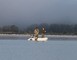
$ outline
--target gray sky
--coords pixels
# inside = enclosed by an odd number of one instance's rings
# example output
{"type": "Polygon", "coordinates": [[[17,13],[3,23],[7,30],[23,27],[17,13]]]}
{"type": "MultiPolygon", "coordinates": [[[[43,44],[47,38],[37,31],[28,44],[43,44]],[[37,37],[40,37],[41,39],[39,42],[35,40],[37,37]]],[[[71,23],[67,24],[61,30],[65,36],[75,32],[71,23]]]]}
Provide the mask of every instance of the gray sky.
{"type": "Polygon", "coordinates": [[[40,23],[47,23],[51,24],[52,22],[52,24],[57,23],[64,23],[68,24],[69,23],[74,24],[72,23],[76,24],[77,22],[77,0],[0,0],[0,25],[8,25],[12,24],[10,25],[14,24],[24,26],[22,25],[27,25],[35,23],[37,24],[40,23]]]}

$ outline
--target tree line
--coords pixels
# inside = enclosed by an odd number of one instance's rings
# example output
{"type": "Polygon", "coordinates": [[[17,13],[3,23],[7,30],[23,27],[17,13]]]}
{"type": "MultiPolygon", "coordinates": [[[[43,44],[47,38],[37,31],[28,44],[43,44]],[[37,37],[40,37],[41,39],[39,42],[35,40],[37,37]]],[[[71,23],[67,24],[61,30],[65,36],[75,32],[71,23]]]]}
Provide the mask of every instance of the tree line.
{"type": "Polygon", "coordinates": [[[37,26],[40,31],[40,35],[43,27],[46,31],[46,34],[77,34],[77,24],[72,25],[66,24],[51,24],[43,23],[41,24],[33,24],[22,30],[18,27],[16,25],[6,26],[0,27],[0,32],[5,33],[5,32],[12,33],[16,33],[29,34],[33,34],[34,32],[34,30],[37,26]]]}
{"type": "Polygon", "coordinates": [[[18,33],[19,32],[19,28],[15,25],[10,25],[12,26],[6,26],[0,27],[0,33],[18,33]]]}

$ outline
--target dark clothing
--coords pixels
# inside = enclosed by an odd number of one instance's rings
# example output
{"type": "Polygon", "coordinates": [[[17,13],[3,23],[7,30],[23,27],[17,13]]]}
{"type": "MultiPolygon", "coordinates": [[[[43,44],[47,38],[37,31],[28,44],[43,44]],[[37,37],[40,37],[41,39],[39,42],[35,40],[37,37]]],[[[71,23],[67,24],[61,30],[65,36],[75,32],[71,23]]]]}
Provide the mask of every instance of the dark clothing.
{"type": "Polygon", "coordinates": [[[44,38],[44,33],[42,33],[42,38],[44,38]]]}
{"type": "Polygon", "coordinates": [[[42,38],[44,38],[45,29],[44,31],[42,28],[42,38]]]}
{"type": "Polygon", "coordinates": [[[45,30],[42,30],[42,33],[45,33],[45,30]]]}

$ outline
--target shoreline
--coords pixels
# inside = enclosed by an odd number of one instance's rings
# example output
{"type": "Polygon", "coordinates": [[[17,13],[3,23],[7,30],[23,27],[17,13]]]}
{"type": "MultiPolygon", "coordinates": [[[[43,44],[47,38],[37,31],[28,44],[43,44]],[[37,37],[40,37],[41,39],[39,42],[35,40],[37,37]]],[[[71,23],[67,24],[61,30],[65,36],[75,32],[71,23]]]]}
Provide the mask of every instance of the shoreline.
{"type": "MultiPolygon", "coordinates": [[[[31,35],[25,34],[0,34],[0,40],[4,40],[2,39],[9,40],[26,40],[31,37],[31,35]]],[[[77,35],[46,35],[44,36],[48,38],[48,40],[77,40],[77,35]]],[[[41,35],[39,35],[39,38],[41,38],[41,35]]]]}

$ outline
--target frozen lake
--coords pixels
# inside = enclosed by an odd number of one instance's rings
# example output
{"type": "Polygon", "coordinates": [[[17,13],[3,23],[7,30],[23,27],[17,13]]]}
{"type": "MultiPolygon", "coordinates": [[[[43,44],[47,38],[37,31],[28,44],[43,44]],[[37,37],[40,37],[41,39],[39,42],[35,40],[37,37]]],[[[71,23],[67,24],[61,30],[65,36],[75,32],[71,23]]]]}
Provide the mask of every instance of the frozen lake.
{"type": "Polygon", "coordinates": [[[0,40],[0,60],[77,60],[77,41],[75,40],[61,40],[63,41],[59,40],[49,40],[45,42],[39,42],[33,41],[29,41],[22,39],[24,40],[12,40],[14,39],[10,40],[11,39],[7,40],[9,39],[5,40],[7,39],[3,40],[0,40]]]}

